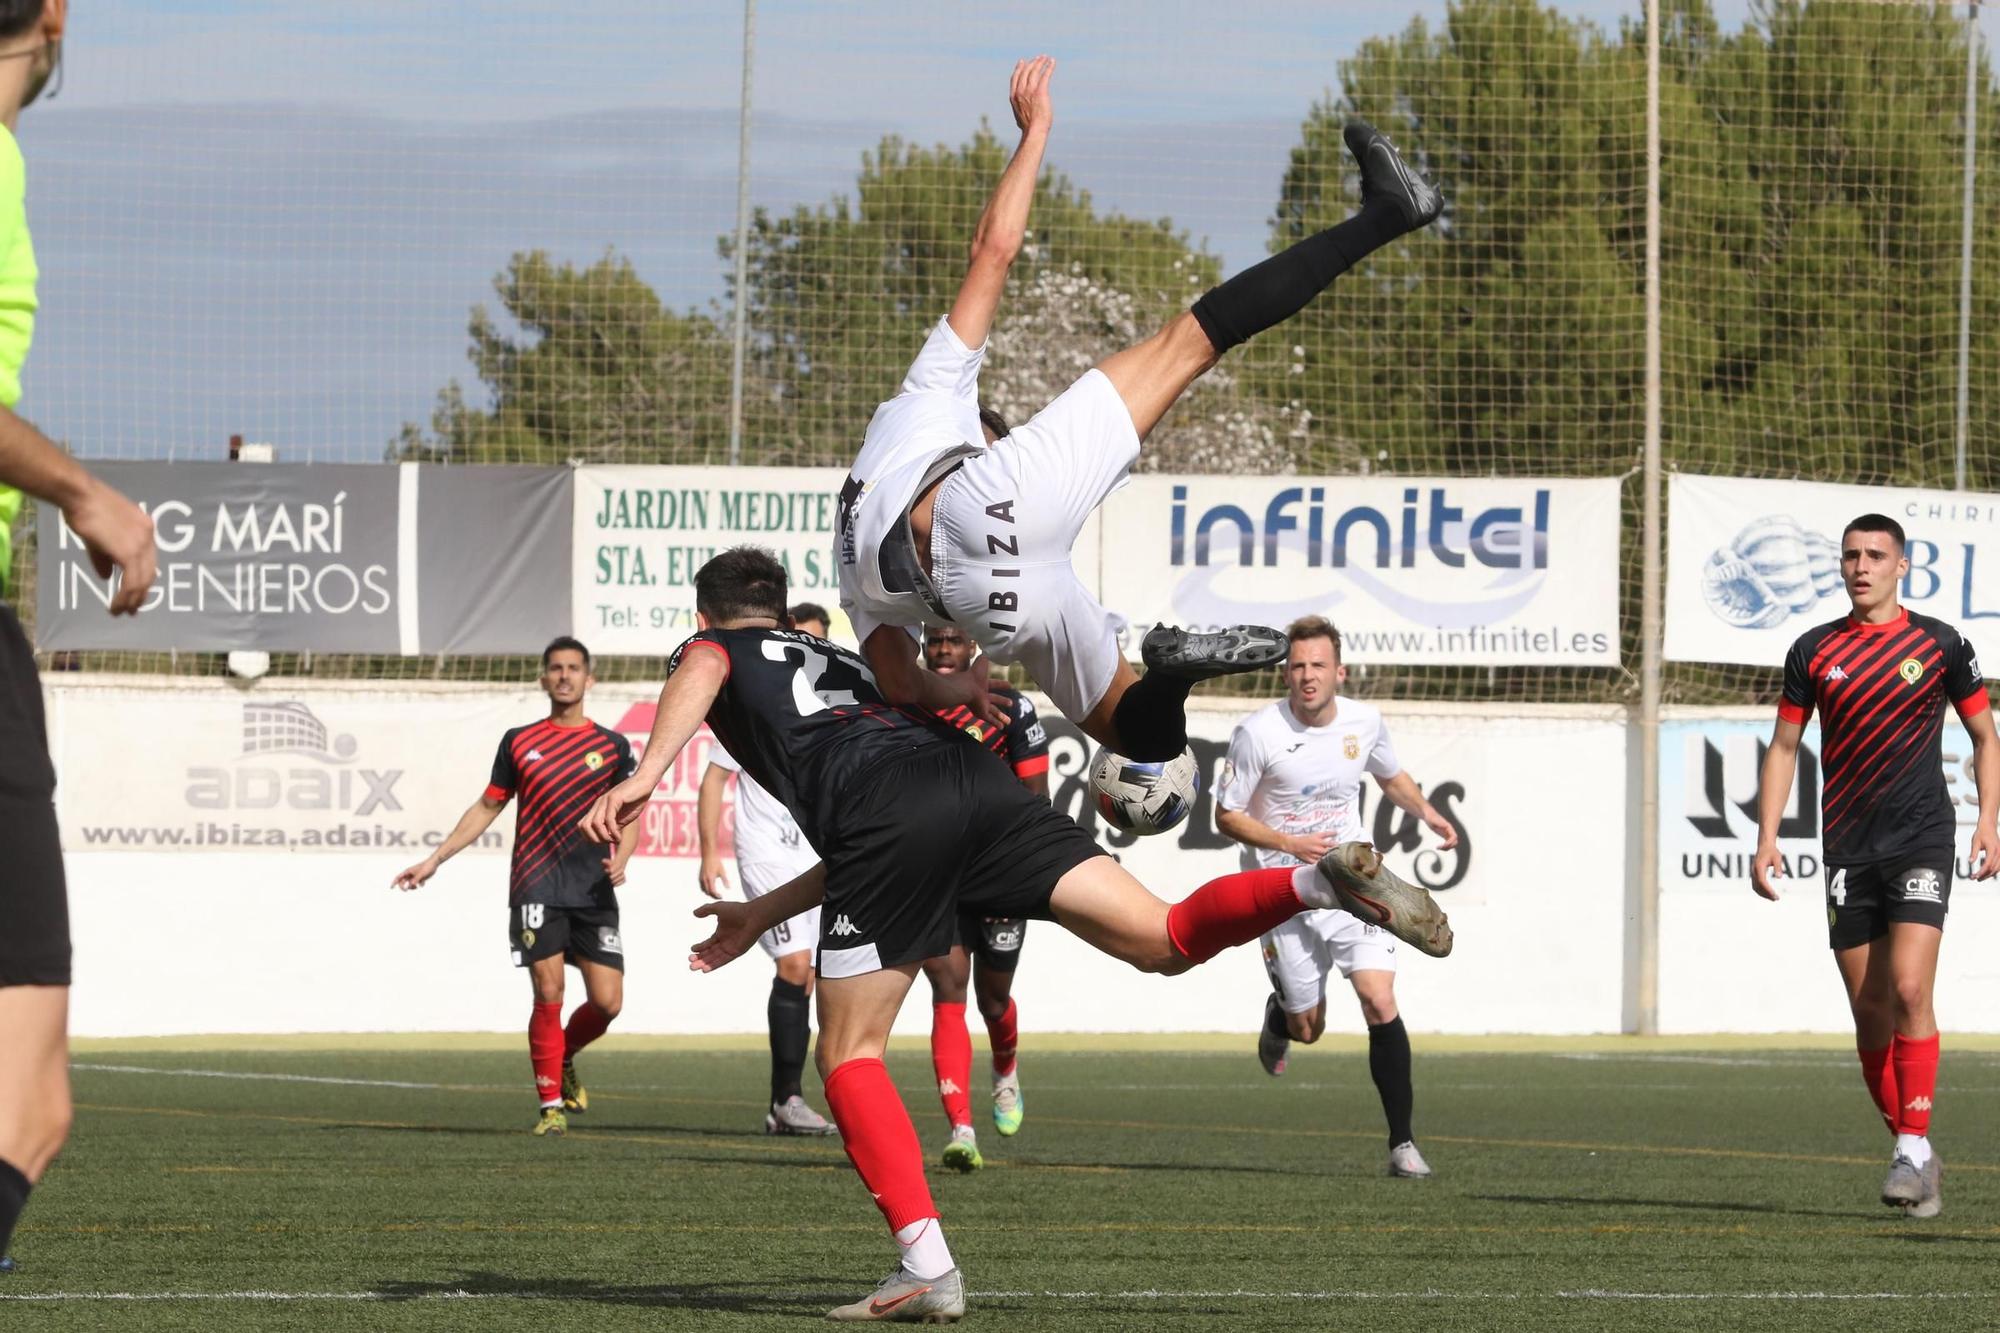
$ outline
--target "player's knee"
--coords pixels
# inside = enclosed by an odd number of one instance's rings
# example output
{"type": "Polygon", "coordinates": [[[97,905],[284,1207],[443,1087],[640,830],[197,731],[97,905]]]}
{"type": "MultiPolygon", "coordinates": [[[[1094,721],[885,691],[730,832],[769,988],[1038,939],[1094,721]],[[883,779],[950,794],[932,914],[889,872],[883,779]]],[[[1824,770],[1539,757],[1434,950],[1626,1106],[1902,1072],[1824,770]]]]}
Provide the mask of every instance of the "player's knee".
{"type": "Polygon", "coordinates": [[[622,1010],[622,995],[615,995],[592,1001],[602,1012],[607,1023],[618,1018],[622,1010]]]}
{"type": "Polygon", "coordinates": [[[989,1024],[999,1021],[1004,1018],[1012,998],[1006,994],[996,995],[983,991],[978,994],[978,1005],[981,1016],[989,1024]]]}
{"type": "Polygon", "coordinates": [[[1361,1008],[1365,1023],[1371,1027],[1391,1023],[1397,1016],[1398,1010],[1392,997],[1362,996],[1360,1002],[1361,1008]]]}
{"type": "Polygon", "coordinates": [[[55,1088],[35,1102],[18,1150],[22,1172],[32,1181],[38,1180],[63,1147],[69,1135],[73,1120],[72,1104],[65,1088],[55,1088]]]}
{"type": "Polygon", "coordinates": [[[1897,977],[1893,985],[1893,997],[1896,1014],[1899,1018],[1929,1017],[1932,1001],[1931,988],[1927,979],[1920,977],[1897,977]]]}

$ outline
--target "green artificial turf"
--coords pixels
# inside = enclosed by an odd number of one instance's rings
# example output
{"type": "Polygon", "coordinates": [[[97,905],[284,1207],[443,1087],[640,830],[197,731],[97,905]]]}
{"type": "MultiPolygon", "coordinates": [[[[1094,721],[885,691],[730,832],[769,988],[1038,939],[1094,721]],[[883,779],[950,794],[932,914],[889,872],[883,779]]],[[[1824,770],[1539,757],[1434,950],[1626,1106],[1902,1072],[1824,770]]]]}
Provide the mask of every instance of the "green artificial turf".
{"type": "MultiPolygon", "coordinates": [[[[1935,1138],[1947,1162],[1944,1216],[1906,1222],[1875,1201],[1889,1147],[1848,1053],[1836,1043],[1417,1042],[1418,1137],[1438,1174],[1424,1183],[1386,1179],[1379,1110],[1359,1045],[1298,1049],[1284,1080],[1263,1076],[1248,1040],[1042,1042],[1027,1034],[1021,1065],[1028,1119],[1018,1138],[1001,1140],[975,1097],[987,1170],[930,1178],[980,1326],[995,1328],[1496,1329],[1973,1328],[2000,1325],[2000,1052],[1947,1043],[1935,1138]]],[[[607,1042],[579,1062],[594,1100],[564,1141],[535,1139],[525,1051],[518,1044],[437,1039],[331,1043],[84,1044],[76,1054],[77,1125],[69,1148],[35,1195],[13,1246],[21,1271],[0,1279],[0,1329],[733,1329],[797,1327],[869,1289],[893,1261],[885,1231],[835,1141],[771,1140],[760,1133],[766,1062],[756,1043],[607,1042]]],[[[945,1139],[925,1052],[898,1046],[889,1059],[931,1158],[945,1139]]]]}

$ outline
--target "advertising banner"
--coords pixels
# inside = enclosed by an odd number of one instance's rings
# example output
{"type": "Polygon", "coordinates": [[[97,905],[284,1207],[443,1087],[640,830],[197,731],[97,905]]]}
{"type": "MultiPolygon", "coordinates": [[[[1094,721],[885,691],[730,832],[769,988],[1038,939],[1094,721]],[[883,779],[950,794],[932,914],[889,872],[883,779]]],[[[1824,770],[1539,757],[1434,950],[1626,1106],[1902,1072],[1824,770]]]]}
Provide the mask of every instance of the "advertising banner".
{"type": "Polygon", "coordinates": [[[1101,543],[1102,601],[1129,621],[1128,650],[1155,621],[1204,629],[1241,622],[1282,625],[1304,614],[1324,614],[1343,629],[1345,658],[1352,663],[1596,666],[1618,663],[1619,480],[1458,479],[1140,476],[1105,502],[1101,543]]]}
{"type": "MultiPolygon", "coordinates": [[[[1706,893],[1751,895],[1751,863],[1756,849],[1759,776],[1776,716],[1674,720],[1663,723],[1660,748],[1660,880],[1663,894],[1706,893]]],[[[1812,887],[1822,876],[1820,735],[1817,720],[1808,724],[1799,749],[1796,780],[1779,829],[1779,847],[1787,878],[1812,887]]],[[[1943,776],[1960,825],[1958,878],[1963,888],[1971,872],[1965,858],[1978,808],[1970,738],[1953,722],[1946,723],[1943,741],[1943,776]]]]}
{"type": "Polygon", "coordinates": [[[598,654],[664,656],[695,630],[693,574],[719,550],[747,543],[770,547],[788,567],[792,599],[822,602],[837,618],[832,637],[848,642],[852,636],[838,610],[837,572],[831,563],[836,497],[845,472],[829,468],[721,468],[690,466],[599,466],[575,471],[572,576],[576,631],[598,654]]]}
{"type": "Polygon", "coordinates": [[[139,616],[114,619],[106,614],[113,585],[95,574],[86,551],[52,505],[38,506],[37,643],[41,649],[257,650],[395,654],[536,651],[553,636],[568,632],[569,472],[560,468],[103,462],[92,469],[147,510],[155,522],[159,577],[139,616]]]}
{"type": "Polygon", "coordinates": [[[1847,522],[1864,513],[1883,513],[1905,527],[1910,568],[1899,595],[1909,609],[1950,622],[1989,660],[2000,659],[2000,496],[1902,488],[1674,475],[1670,480],[1664,651],[1668,659],[1780,667],[1792,641],[1809,628],[1847,613],[1838,544],[1847,522]]]}

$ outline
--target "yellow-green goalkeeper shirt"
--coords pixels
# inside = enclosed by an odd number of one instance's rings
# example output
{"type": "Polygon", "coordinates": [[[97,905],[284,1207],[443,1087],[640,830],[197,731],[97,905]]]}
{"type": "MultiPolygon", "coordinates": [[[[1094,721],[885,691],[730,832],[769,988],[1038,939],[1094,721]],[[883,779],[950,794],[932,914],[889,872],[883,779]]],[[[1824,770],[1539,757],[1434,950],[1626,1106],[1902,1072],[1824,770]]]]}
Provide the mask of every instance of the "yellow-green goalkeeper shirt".
{"type": "MultiPolygon", "coordinates": [[[[22,394],[20,375],[30,349],[37,307],[36,286],[38,271],[25,214],[25,164],[16,139],[0,124],[0,405],[12,409],[22,394]]],[[[0,598],[5,598],[13,571],[13,532],[23,500],[19,490],[0,485],[0,598]]]]}

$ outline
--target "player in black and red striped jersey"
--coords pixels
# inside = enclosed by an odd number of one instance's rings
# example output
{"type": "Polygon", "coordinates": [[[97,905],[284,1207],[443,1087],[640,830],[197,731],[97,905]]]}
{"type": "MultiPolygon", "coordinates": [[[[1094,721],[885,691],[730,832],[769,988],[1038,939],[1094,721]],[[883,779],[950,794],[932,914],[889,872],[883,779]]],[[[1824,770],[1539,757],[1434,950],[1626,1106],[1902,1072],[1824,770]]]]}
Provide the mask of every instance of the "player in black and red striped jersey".
{"type": "Polygon", "coordinates": [[[1841,574],[1852,605],[1849,615],[1800,635],[1786,657],[1778,722],[1761,771],[1758,846],[1753,863],[1753,888],[1767,900],[1779,897],[1773,877],[1784,873],[1777,838],[1790,795],[1803,728],[1815,708],[1821,714],[1822,833],[1830,943],[1851,1004],[1863,1077],[1896,1143],[1881,1200],[1917,1218],[1941,1212],[1941,1161],[1927,1138],[1937,1079],[1939,1037],[1931,998],[1954,871],[1955,812],[1943,775],[1942,732],[1946,704],[1954,708],[1974,743],[1978,814],[1967,863],[1973,879],[1986,879],[2000,870],[1996,807],[2000,807],[2000,742],[1974,650],[1952,625],[1900,607],[1897,588],[1908,572],[1903,529],[1893,518],[1869,513],[1853,520],[1842,534],[1841,574]]]}
{"type": "Polygon", "coordinates": [[[567,1113],[587,1111],[588,1095],[576,1074],[573,1057],[605,1031],[622,1008],[623,953],[616,893],[637,839],[638,824],[629,824],[610,853],[580,834],[577,823],[601,795],[631,775],[636,765],[628,739],[586,717],[583,706],[593,680],[588,649],[574,638],[560,637],[543,650],[540,683],[551,702],[547,718],[506,731],[498,745],[489,784],[432,856],[398,874],[393,884],[404,891],[419,888],[451,857],[479,839],[511,798],[520,797],[510,877],[509,936],[514,964],[528,969],[534,995],[527,1037],[541,1113],[533,1133],[560,1136],[567,1129],[567,1113]],[[566,962],[579,967],[587,998],[562,1022],[566,962]]]}
{"type": "MultiPolygon", "coordinates": [[[[972,1123],[970,1092],[971,1048],[965,1013],[969,982],[988,1031],[992,1065],[992,1116],[999,1133],[1008,1137],[1018,1132],[1025,1113],[1017,1069],[1018,1013],[1011,991],[1027,924],[1026,918],[990,916],[973,910],[959,913],[959,939],[948,954],[926,961],[923,968],[933,993],[932,1054],[940,1100],[951,1129],[942,1164],[967,1173],[984,1165],[972,1123]]],[[[1048,736],[1031,700],[1011,687],[995,683],[988,688],[1007,710],[1007,726],[997,726],[961,704],[937,711],[940,718],[1005,761],[1028,790],[1045,799],[1048,794],[1048,736]]],[[[926,667],[946,676],[969,670],[979,650],[959,627],[945,623],[926,626],[923,647],[926,667]]]]}

